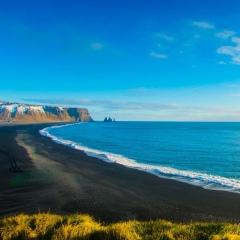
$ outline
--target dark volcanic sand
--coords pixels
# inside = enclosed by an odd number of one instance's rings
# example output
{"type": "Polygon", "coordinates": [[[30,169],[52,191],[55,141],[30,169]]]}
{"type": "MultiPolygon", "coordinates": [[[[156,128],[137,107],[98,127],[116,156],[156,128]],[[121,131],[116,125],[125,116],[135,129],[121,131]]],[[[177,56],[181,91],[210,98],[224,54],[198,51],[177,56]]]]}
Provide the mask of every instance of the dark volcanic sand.
{"type": "Polygon", "coordinates": [[[205,190],[201,188],[172,180],[163,179],[147,173],[111,163],[106,163],[96,158],[90,157],[83,152],[55,143],[49,138],[40,135],[38,130],[55,124],[32,124],[29,125],[0,126],[0,173],[0,217],[21,213],[34,213],[50,211],[52,213],[62,214],[75,213],[87,213],[106,223],[119,221],[136,219],[140,220],[163,219],[180,222],[203,221],[228,221],[235,222],[239,221],[240,205],[240,194],[219,191],[205,190]],[[16,162],[21,172],[17,168],[15,173],[9,170],[11,166],[11,156],[16,162]]]}

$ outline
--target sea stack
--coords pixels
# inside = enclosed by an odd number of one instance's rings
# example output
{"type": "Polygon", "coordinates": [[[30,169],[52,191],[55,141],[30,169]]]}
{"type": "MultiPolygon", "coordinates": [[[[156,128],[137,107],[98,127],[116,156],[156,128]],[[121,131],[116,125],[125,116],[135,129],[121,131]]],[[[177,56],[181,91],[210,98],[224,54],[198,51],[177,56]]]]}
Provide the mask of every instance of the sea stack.
{"type": "Polygon", "coordinates": [[[113,121],[111,117],[107,117],[109,118],[105,117],[104,122],[115,122],[115,118],[113,118],[113,121]]]}

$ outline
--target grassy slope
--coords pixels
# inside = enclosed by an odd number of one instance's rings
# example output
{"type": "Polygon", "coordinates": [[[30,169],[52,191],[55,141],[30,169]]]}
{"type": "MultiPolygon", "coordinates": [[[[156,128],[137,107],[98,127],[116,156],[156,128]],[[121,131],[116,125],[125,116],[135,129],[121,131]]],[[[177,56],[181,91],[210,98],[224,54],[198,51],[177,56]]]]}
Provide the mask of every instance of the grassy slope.
{"type": "Polygon", "coordinates": [[[166,240],[171,239],[187,239],[191,240],[218,239],[240,239],[240,225],[236,224],[222,223],[203,223],[181,224],[173,223],[163,220],[144,222],[135,221],[123,222],[107,225],[102,224],[93,220],[93,218],[87,215],[77,214],[67,216],[63,216],[47,213],[41,214],[41,213],[30,216],[22,214],[0,220],[0,239],[4,240],[15,239],[30,239],[34,240],[41,239],[63,240],[68,239],[92,239],[97,240],[112,239],[126,239],[131,240],[144,239],[151,240],[162,239],[166,240]]]}

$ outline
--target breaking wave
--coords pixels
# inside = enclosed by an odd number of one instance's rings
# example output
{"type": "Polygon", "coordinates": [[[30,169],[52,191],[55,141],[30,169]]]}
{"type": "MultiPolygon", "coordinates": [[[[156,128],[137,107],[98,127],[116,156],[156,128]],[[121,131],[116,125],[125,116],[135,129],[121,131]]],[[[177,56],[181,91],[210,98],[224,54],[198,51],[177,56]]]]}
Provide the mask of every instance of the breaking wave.
{"type": "MultiPolygon", "coordinates": [[[[66,125],[57,126],[49,127],[45,128],[39,131],[41,135],[51,138],[54,142],[65,145],[78,150],[84,151],[88,156],[95,157],[109,163],[115,163],[123,165],[127,167],[132,168],[150,173],[163,178],[172,179],[190,184],[197,186],[200,186],[206,189],[227,191],[231,192],[240,193],[240,180],[218,176],[204,173],[196,172],[188,170],[179,170],[171,167],[167,167],[163,166],[139,163],[133,159],[131,159],[121,155],[89,148],[85,146],[82,146],[73,141],[60,138],[53,135],[48,132],[48,129],[53,128],[60,128],[76,124],[68,124],[66,125]]],[[[83,123],[77,123],[80,124],[85,124],[83,123]]]]}

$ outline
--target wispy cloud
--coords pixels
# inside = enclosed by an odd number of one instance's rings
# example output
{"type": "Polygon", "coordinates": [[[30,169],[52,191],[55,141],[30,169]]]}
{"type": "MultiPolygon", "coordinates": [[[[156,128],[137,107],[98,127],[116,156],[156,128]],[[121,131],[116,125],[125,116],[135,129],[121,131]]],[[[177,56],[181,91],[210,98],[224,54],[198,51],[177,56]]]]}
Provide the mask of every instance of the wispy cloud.
{"type": "MultiPolygon", "coordinates": [[[[73,106],[74,105],[83,107],[91,107],[95,113],[99,115],[101,120],[102,114],[107,113],[116,116],[121,119],[123,115],[125,119],[131,118],[132,119],[139,119],[139,116],[142,115],[143,119],[168,120],[231,120],[231,121],[240,119],[240,110],[232,108],[216,107],[187,106],[175,103],[169,104],[154,102],[113,101],[107,100],[100,100],[78,99],[21,99],[29,102],[36,102],[42,104],[48,104],[73,106]]],[[[240,94],[235,94],[236,98],[240,96],[240,94]]]]}
{"type": "Polygon", "coordinates": [[[230,87],[237,88],[235,87],[240,88],[240,85],[238,84],[224,84],[224,86],[229,87],[230,87]]]}
{"type": "Polygon", "coordinates": [[[224,30],[223,32],[219,32],[215,34],[216,36],[223,39],[227,39],[227,38],[231,37],[237,33],[233,31],[224,30]]]}
{"type": "Polygon", "coordinates": [[[167,35],[160,33],[156,33],[155,36],[163,39],[168,41],[172,41],[173,39],[174,38],[167,35]]]}
{"type": "Polygon", "coordinates": [[[197,86],[186,90],[185,93],[189,92],[196,91],[205,87],[205,85],[201,85],[203,86],[197,86]]]}
{"type": "Polygon", "coordinates": [[[203,29],[212,29],[216,27],[212,24],[207,22],[201,21],[203,22],[196,21],[192,23],[194,24],[192,25],[199,27],[203,29]]]}
{"type": "Polygon", "coordinates": [[[93,42],[95,43],[91,43],[90,46],[92,49],[99,50],[103,48],[103,44],[98,42],[93,42]]]}
{"type": "Polygon", "coordinates": [[[166,104],[153,102],[123,101],[100,100],[78,99],[66,99],[62,98],[56,99],[36,99],[32,98],[34,99],[21,99],[24,101],[33,102],[41,104],[46,104],[63,105],[68,106],[75,105],[88,107],[89,106],[101,107],[104,108],[116,110],[118,109],[133,110],[144,110],[142,109],[157,110],[177,109],[181,108],[181,105],[175,104],[166,104]]]}
{"type": "MultiPolygon", "coordinates": [[[[157,88],[149,88],[141,87],[137,88],[127,89],[123,94],[127,96],[135,96],[139,97],[154,96],[154,95],[157,96],[167,94],[165,93],[170,94],[169,90],[165,89],[157,88]]],[[[174,90],[179,94],[183,94],[194,91],[197,91],[206,87],[206,85],[203,85],[199,86],[193,86],[190,88],[180,88],[174,90]]]]}
{"type": "Polygon", "coordinates": [[[151,52],[150,55],[151,56],[155,58],[161,59],[168,58],[168,56],[164,54],[160,54],[155,52],[151,52]]]}
{"type": "Polygon", "coordinates": [[[231,41],[236,45],[234,46],[221,46],[221,47],[217,49],[217,53],[226,55],[231,56],[231,60],[230,62],[231,64],[240,65],[240,38],[238,37],[232,37],[231,41]]]}
{"type": "Polygon", "coordinates": [[[223,61],[219,61],[218,64],[222,65],[226,65],[227,63],[223,61]]]}

